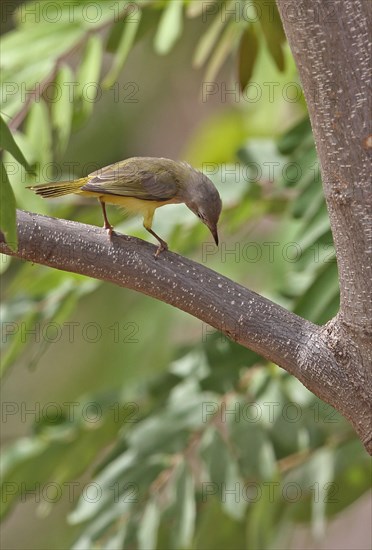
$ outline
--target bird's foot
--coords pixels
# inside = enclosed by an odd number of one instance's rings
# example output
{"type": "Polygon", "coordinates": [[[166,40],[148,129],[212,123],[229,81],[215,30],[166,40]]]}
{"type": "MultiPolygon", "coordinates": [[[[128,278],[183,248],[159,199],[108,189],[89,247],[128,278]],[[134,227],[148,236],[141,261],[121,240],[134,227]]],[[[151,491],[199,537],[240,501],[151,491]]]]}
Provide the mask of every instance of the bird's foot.
{"type": "Polygon", "coordinates": [[[105,229],[109,237],[111,238],[114,233],[115,235],[114,229],[113,231],[113,226],[111,224],[105,223],[103,227],[103,229],[105,229]]]}
{"type": "Polygon", "coordinates": [[[157,259],[162,252],[168,250],[168,246],[166,242],[162,240],[161,240],[156,252],[154,255],[155,259],[157,259]]]}

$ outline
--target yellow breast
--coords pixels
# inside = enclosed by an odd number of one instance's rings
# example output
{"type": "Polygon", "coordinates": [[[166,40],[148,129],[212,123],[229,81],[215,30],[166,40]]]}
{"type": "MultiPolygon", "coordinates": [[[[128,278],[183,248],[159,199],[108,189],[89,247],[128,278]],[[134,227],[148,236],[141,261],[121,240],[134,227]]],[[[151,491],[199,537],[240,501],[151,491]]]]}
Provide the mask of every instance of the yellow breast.
{"type": "Polygon", "coordinates": [[[143,200],[132,197],[127,197],[118,195],[106,194],[101,195],[94,192],[80,191],[79,194],[96,198],[106,203],[116,205],[122,207],[128,212],[135,215],[141,214],[145,220],[152,220],[154,212],[157,208],[167,204],[174,204],[179,201],[172,199],[165,201],[157,201],[143,200]]]}

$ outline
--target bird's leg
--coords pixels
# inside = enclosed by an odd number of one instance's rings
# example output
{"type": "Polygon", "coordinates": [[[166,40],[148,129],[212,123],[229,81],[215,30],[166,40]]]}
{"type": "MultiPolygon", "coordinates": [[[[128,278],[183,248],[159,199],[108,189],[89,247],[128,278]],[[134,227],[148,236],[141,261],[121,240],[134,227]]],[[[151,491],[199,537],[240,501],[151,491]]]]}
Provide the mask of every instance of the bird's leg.
{"type": "Polygon", "coordinates": [[[99,199],[103,214],[104,220],[104,224],[103,228],[107,231],[110,237],[112,237],[111,236],[113,232],[113,227],[109,222],[107,216],[105,203],[100,197],[99,199]]]}
{"type": "Polygon", "coordinates": [[[159,246],[154,256],[156,260],[162,251],[164,251],[168,250],[168,246],[166,242],[162,239],[149,227],[144,226],[148,232],[152,234],[159,242],[159,246]]]}

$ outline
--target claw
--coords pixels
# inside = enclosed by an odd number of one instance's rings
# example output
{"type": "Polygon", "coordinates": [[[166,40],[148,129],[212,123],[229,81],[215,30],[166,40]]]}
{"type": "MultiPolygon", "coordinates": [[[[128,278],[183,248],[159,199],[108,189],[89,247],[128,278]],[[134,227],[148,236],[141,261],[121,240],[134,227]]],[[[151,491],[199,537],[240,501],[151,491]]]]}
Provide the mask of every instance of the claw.
{"type": "Polygon", "coordinates": [[[113,229],[113,225],[112,227],[109,223],[107,226],[106,222],[103,227],[103,229],[105,229],[109,237],[111,238],[114,232],[113,229]]]}
{"type": "Polygon", "coordinates": [[[155,259],[157,259],[161,253],[161,252],[166,251],[168,250],[168,246],[166,242],[162,240],[161,240],[158,248],[157,249],[156,253],[154,255],[155,259]]]}

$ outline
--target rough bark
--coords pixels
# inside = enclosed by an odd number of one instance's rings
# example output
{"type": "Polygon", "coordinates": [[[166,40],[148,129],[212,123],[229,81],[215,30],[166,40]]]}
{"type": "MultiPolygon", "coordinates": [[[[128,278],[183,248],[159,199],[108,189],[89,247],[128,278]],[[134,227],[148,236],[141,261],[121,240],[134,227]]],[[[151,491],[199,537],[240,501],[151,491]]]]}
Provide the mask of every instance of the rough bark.
{"type": "MultiPolygon", "coordinates": [[[[348,375],[349,382],[364,396],[371,390],[372,344],[372,211],[371,154],[372,150],[370,84],[371,67],[370,28],[372,5],[368,0],[334,0],[328,3],[321,0],[276,0],[290,47],[296,61],[308,107],[321,168],[322,178],[336,252],[339,275],[341,304],[338,316],[324,328],[329,344],[339,356],[339,368],[348,375]]],[[[346,402],[352,416],[356,419],[358,403],[349,397],[346,402]]],[[[371,408],[368,417],[359,420],[370,425],[372,413],[371,408]]],[[[366,433],[365,440],[371,449],[371,436],[366,433]]]]}
{"type": "Polygon", "coordinates": [[[168,303],[198,318],[219,330],[235,341],[253,350],[282,367],[295,376],[314,393],[337,409],[351,421],[363,442],[367,441],[370,433],[368,429],[369,401],[364,388],[353,382],[353,371],[344,368],[344,360],[353,362],[359,351],[349,347],[347,356],[340,356],[340,347],[334,347],[334,339],[329,342],[327,330],[299,317],[254,292],[203,266],[171,252],[164,252],[157,261],[154,257],[155,247],[144,241],[123,235],[114,235],[111,242],[105,230],[74,222],[18,211],[17,215],[19,247],[17,252],[12,252],[0,237],[0,251],[33,262],[64,270],[86,275],[139,291],[168,303]],[[356,406],[350,412],[348,402],[353,402],[356,406]]]}

